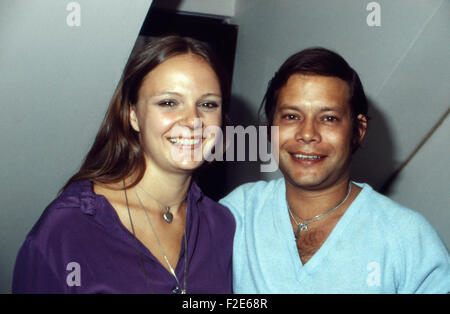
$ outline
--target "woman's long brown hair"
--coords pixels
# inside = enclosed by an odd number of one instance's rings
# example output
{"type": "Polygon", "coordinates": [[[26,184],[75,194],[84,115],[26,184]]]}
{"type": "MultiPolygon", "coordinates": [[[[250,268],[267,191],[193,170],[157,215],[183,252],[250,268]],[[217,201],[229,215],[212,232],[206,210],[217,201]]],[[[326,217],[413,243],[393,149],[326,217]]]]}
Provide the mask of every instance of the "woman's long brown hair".
{"type": "Polygon", "coordinates": [[[115,91],[103,121],[97,134],[94,142],[78,172],[73,175],[64,186],[61,191],[65,190],[72,182],[80,180],[89,180],[98,184],[113,184],[132,177],[131,181],[126,188],[134,187],[142,178],[146,169],[146,165],[138,134],[131,126],[129,121],[130,107],[138,102],[138,91],[145,76],[158,65],[171,57],[182,54],[189,53],[202,57],[214,70],[219,80],[223,99],[222,113],[226,112],[226,108],[229,85],[222,67],[210,49],[203,43],[191,38],[170,35],[155,39],[145,46],[129,60],[125,68],[120,81],[115,91]]]}

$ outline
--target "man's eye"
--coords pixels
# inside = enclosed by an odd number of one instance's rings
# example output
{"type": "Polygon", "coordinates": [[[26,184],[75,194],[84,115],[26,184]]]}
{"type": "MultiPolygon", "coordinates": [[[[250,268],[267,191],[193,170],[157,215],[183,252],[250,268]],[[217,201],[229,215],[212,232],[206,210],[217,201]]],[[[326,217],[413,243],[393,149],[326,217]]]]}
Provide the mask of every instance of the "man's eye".
{"type": "Polygon", "coordinates": [[[287,114],[283,116],[284,119],[289,120],[293,120],[297,119],[297,116],[293,114],[287,114]]]}
{"type": "Polygon", "coordinates": [[[326,116],[325,118],[324,116],[324,121],[329,122],[339,121],[338,120],[338,118],[334,116],[326,116]]]}

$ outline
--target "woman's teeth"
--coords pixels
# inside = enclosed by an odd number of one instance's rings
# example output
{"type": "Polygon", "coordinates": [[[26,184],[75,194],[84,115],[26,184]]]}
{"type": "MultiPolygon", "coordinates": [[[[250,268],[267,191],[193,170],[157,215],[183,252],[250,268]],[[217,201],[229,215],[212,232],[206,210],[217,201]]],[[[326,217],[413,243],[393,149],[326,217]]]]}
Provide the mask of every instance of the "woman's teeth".
{"type": "Polygon", "coordinates": [[[169,138],[169,141],[172,143],[182,145],[196,145],[200,143],[202,139],[198,138],[194,139],[182,138],[169,138]]]}

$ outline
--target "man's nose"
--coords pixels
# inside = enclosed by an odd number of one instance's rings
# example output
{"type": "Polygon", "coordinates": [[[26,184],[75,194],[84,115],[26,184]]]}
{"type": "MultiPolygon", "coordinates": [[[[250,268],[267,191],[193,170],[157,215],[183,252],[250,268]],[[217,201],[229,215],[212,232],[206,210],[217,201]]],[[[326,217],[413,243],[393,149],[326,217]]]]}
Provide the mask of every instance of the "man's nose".
{"type": "Polygon", "coordinates": [[[316,125],[315,121],[311,119],[305,119],[300,125],[296,133],[296,135],[295,139],[298,141],[302,141],[306,143],[309,143],[315,141],[320,141],[320,134],[316,125]]]}

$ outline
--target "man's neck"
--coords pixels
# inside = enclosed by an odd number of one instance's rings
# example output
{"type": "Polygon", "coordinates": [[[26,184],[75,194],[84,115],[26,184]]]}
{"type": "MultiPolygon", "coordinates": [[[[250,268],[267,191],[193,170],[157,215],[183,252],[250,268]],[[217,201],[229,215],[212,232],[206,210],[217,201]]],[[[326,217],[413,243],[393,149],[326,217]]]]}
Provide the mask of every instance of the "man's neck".
{"type": "MultiPolygon", "coordinates": [[[[293,213],[297,216],[305,220],[310,219],[331,209],[344,200],[349,188],[349,177],[346,177],[339,180],[335,183],[329,186],[322,188],[306,187],[302,187],[285,180],[286,188],[286,196],[288,205],[293,213]]],[[[352,202],[346,201],[345,204],[340,205],[344,207],[352,202]]]]}

